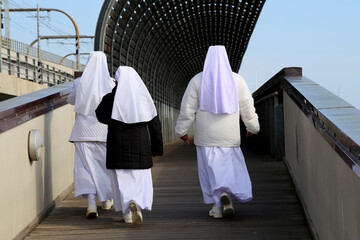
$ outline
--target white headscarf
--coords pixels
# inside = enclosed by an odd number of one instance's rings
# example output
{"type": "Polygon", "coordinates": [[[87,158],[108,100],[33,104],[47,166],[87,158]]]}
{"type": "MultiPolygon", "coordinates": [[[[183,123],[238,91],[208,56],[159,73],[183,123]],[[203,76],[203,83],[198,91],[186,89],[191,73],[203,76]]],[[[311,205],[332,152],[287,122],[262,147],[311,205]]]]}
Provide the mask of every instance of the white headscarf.
{"type": "Polygon", "coordinates": [[[128,124],[142,122],[146,122],[152,120],[157,114],[155,106],[153,101],[148,90],[140,77],[136,71],[132,67],[124,66],[120,66],[117,70],[115,76],[117,83],[117,89],[115,94],[114,101],[111,118],[128,124]]]}
{"type": "Polygon", "coordinates": [[[95,110],[101,101],[103,96],[111,91],[115,85],[113,80],[110,76],[108,70],[105,53],[98,51],[92,51],[88,59],[88,62],[84,70],[78,85],[76,92],[76,98],[75,102],[74,111],[80,113],[84,115],[95,115],[95,110]]]}
{"type": "Polygon", "coordinates": [[[224,46],[210,46],[207,53],[204,65],[200,94],[200,109],[206,111],[211,112],[215,114],[230,114],[239,111],[238,96],[237,88],[235,82],[226,51],[224,46]]]}

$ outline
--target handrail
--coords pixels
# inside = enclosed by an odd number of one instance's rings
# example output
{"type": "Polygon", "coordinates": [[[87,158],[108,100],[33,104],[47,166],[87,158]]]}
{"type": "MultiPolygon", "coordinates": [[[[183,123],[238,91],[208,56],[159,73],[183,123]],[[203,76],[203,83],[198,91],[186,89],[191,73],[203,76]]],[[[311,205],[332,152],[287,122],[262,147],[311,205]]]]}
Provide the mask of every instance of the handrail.
{"type": "Polygon", "coordinates": [[[67,104],[67,97],[72,87],[73,83],[71,82],[44,89],[7,100],[0,102],[0,134],[6,131],[24,123],[36,117],[44,114],[62,106],[67,104]]]}
{"type": "Polygon", "coordinates": [[[267,99],[272,97],[280,95],[279,94],[279,92],[277,91],[274,92],[269,94],[256,101],[255,100],[255,104],[257,104],[267,99]]]}
{"type": "Polygon", "coordinates": [[[353,121],[359,120],[360,110],[357,109],[350,104],[308,79],[302,76],[302,72],[301,68],[284,68],[267,82],[253,94],[255,102],[259,102],[268,96],[277,92],[279,92],[281,96],[284,90],[302,111],[311,121],[320,134],[339,155],[350,168],[360,177],[359,171],[354,171],[360,168],[360,144],[355,140],[360,138],[359,137],[347,135],[336,123],[332,121],[331,116],[328,116],[324,111],[330,108],[337,109],[348,109],[350,113],[349,118],[355,120],[353,121]],[[312,85],[320,90],[329,97],[334,98],[338,104],[337,106],[320,106],[321,103],[305,97],[306,93],[300,92],[296,86],[297,83],[312,85]]]}

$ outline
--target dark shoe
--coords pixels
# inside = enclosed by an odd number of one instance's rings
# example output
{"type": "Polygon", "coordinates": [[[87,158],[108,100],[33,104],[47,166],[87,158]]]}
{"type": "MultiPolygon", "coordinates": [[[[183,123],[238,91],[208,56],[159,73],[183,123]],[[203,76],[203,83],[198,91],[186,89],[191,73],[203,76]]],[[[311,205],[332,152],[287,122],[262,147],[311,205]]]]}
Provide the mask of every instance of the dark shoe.
{"type": "Polygon", "coordinates": [[[235,216],[235,212],[230,198],[228,194],[225,192],[221,194],[221,196],[220,200],[223,206],[224,217],[225,216],[227,218],[231,218],[235,216]]]}

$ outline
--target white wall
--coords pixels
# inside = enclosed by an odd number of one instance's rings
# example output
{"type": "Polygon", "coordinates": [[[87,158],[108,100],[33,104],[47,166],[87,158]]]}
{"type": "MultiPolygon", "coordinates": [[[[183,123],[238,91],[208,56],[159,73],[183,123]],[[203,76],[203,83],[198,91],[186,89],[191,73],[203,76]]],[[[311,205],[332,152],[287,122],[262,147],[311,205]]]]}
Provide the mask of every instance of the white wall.
{"type": "Polygon", "coordinates": [[[311,220],[313,225],[314,231],[319,239],[328,240],[352,239],[356,240],[360,239],[360,179],[320,134],[315,128],[312,123],[284,91],[284,121],[285,143],[285,160],[292,174],[301,198],[311,220]]]}
{"type": "Polygon", "coordinates": [[[73,144],[68,141],[75,118],[73,107],[68,104],[46,114],[42,115],[0,134],[0,144],[1,152],[0,162],[1,166],[0,171],[0,204],[1,208],[0,221],[0,227],[1,239],[12,239],[30,223],[57,197],[73,183],[73,168],[74,148],[73,144]],[[42,149],[42,160],[31,162],[28,156],[28,134],[31,129],[38,129],[41,134],[44,146],[42,149]]]}

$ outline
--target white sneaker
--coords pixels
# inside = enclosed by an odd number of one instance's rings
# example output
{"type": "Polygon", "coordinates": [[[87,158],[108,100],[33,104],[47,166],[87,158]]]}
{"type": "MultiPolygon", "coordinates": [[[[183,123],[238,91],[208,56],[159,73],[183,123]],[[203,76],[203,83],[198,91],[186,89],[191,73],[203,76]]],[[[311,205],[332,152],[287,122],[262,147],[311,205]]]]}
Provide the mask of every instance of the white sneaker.
{"type": "Polygon", "coordinates": [[[98,217],[97,206],[94,204],[89,204],[87,209],[86,218],[94,218],[98,217]]]}
{"type": "Polygon", "coordinates": [[[221,207],[212,207],[212,208],[209,212],[209,216],[213,217],[214,218],[223,218],[223,214],[222,209],[221,207]]]}
{"type": "Polygon", "coordinates": [[[103,202],[102,203],[102,204],[101,208],[105,210],[110,210],[113,205],[113,199],[109,199],[111,200],[107,200],[103,202]]]}
{"type": "Polygon", "coordinates": [[[141,225],[143,221],[143,219],[142,214],[140,209],[138,209],[137,204],[136,206],[135,202],[131,201],[129,205],[131,213],[132,213],[132,223],[135,225],[141,225]]]}
{"type": "Polygon", "coordinates": [[[228,194],[225,192],[221,194],[221,196],[220,200],[223,206],[223,209],[224,215],[226,218],[230,218],[235,216],[235,212],[230,198],[228,194]]]}
{"type": "Polygon", "coordinates": [[[123,218],[125,222],[126,223],[133,223],[132,219],[132,215],[131,210],[130,212],[124,215],[123,214],[123,218]]]}

